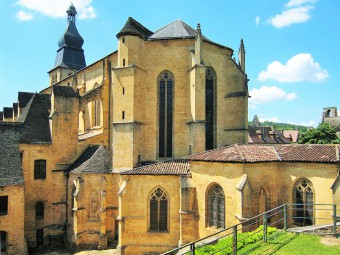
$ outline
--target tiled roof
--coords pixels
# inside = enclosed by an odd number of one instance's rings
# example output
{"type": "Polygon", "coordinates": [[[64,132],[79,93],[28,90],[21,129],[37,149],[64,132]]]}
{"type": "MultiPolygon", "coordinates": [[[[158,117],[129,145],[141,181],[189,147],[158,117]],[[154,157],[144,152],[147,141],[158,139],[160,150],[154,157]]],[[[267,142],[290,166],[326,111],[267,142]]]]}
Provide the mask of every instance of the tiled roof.
{"type": "Polygon", "coordinates": [[[68,169],[69,172],[81,174],[91,174],[96,173],[100,174],[111,173],[112,171],[112,156],[110,152],[105,146],[99,145],[93,145],[88,147],[68,169]]]}
{"type": "Polygon", "coordinates": [[[317,162],[334,163],[339,162],[339,145],[329,145],[307,144],[294,144],[296,145],[283,146],[273,145],[279,155],[282,161],[306,162],[317,162]]]}
{"type": "Polygon", "coordinates": [[[142,39],[146,39],[147,38],[153,34],[153,32],[148,29],[135,20],[133,18],[129,17],[126,23],[119,33],[117,34],[117,38],[118,38],[125,35],[135,35],[142,38],[142,39]]]}
{"type": "Polygon", "coordinates": [[[285,138],[280,130],[274,128],[273,130],[271,127],[252,126],[248,126],[248,133],[252,143],[257,144],[289,144],[290,142],[285,138]]]}
{"type": "Polygon", "coordinates": [[[276,161],[281,162],[299,162],[322,163],[335,163],[339,162],[339,149],[338,145],[324,145],[312,144],[308,145],[304,144],[278,144],[276,145],[232,145],[201,153],[194,154],[187,157],[185,159],[196,161],[230,162],[248,163],[263,162],[272,162],[276,161]]]}
{"type": "Polygon", "coordinates": [[[299,130],[283,130],[283,134],[286,139],[291,139],[292,142],[297,142],[298,140],[299,134],[299,130]]]}
{"type": "Polygon", "coordinates": [[[176,160],[166,161],[148,165],[139,167],[136,167],[131,170],[126,171],[121,173],[123,175],[188,175],[190,168],[188,161],[184,159],[178,159],[176,160]]]}

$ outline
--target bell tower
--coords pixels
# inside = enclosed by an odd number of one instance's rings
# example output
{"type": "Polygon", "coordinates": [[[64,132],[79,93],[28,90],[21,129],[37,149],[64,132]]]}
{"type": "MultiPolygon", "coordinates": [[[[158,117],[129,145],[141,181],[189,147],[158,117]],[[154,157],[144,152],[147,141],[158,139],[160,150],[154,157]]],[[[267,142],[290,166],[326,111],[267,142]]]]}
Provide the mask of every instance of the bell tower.
{"type": "Polygon", "coordinates": [[[68,16],[67,19],[67,27],[65,32],[60,38],[58,42],[59,50],[58,48],[55,63],[53,69],[49,71],[50,79],[50,85],[52,85],[86,66],[84,51],[82,48],[84,41],[80,35],[76,27],[76,16],[77,12],[75,8],[72,3],[66,12],[68,16]]]}

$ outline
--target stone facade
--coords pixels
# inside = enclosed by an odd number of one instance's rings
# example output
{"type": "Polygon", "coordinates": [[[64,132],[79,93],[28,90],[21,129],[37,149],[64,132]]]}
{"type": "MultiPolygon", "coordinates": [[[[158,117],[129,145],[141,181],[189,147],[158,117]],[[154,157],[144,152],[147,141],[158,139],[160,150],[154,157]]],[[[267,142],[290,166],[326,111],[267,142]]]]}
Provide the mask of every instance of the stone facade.
{"type": "MultiPolygon", "coordinates": [[[[0,187],[0,199],[2,204],[7,199],[7,208],[6,212],[0,209],[0,226],[1,237],[5,236],[5,241],[1,243],[1,254],[3,254],[3,251],[8,252],[4,254],[27,254],[27,249],[24,234],[24,217],[25,213],[24,192],[24,186],[22,185],[14,186],[0,187]]],[[[1,209],[3,209],[2,205],[1,209]]]]}

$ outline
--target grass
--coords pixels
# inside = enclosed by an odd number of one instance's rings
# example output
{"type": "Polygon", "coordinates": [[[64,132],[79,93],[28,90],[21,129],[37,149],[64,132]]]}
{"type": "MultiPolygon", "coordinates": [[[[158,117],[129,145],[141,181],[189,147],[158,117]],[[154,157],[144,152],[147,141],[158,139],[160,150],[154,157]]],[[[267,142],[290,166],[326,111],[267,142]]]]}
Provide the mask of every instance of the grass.
{"type": "MultiPolygon", "coordinates": [[[[287,232],[273,228],[268,228],[268,238],[267,243],[263,243],[262,227],[252,232],[238,234],[238,255],[267,255],[271,254],[276,255],[311,255],[315,254],[322,255],[340,255],[340,245],[333,245],[331,246],[320,243],[321,236],[302,234],[296,234],[287,232]]],[[[224,255],[232,253],[232,239],[230,237],[219,240],[216,244],[203,246],[196,249],[196,255],[211,254],[222,254],[224,255]]]]}
{"type": "Polygon", "coordinates": [[[303,234],[298,234],[295,238],[275,252],[274,255],[309,255],[313,254],[324,255],[339,255],[340,253],[340,245],[330,246],[322,244],[320,242],[321,237],[319,236],[303,234]]]}

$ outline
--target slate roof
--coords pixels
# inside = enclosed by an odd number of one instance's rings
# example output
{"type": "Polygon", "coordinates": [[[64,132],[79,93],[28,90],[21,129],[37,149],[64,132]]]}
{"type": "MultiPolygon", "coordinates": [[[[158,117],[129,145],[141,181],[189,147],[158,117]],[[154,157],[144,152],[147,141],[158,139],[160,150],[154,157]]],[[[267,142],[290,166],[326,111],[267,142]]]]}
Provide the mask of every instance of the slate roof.
{"type": "Polygon", "coordinates": [[[112,156],[108,149],[104,146],[100,145],[90,145],[67,170],[69,172],[81,174],[106,174],[112,172],[112,156]]]}
{"type": "Polygon", "coordinates": [[[0,111],[0,121],[3,121],[3,113],[4,112],[0,111]]]}
{"type": "Polygon", "coordinates": [[[154,33],[148,29],[138,22],[131,17],[129,17],[123,28],[121,30],[116,36],[118,38],[125,35],[135,35],[143,39],[145,39],[149,37],[154,33]]]}
{"type": "Polygon", "coordinates": [[[19,108],[23,108],[26,107],[26,106],[34,94],[35,93],[25,92],[18,92],[18,100],[19,108]]]}
{"type": "Polygon", "coordinates": [[[3,107],[3,114],[4,118],[12,118],[13,116],[13,108],[11,107],[3,107]]]}
{"type": "Polygon", "coordinates": [[[51,108],[50,95],[40,94],[34,94],[31,99],[27,104],[17,122],[0,122],[0,186],[22,185],[24,182],[22,171],[21,160],[19,148],[19,143],[30,144],[51,144],[51,139],[48,116],[51,108]]]}
{"type": "Polygon", "coordinates": [[[18,142],[20,137],[20,129],[17,124],[11,123],[4,123],[6,122],[0,124],[0,183],[0,187],[16,185],[24,185],[24,180],[22,171],[21,160],[18,142]]]}
{"type": "Polygon", "coordinates": [[[166,161],[148,165],[139,167],[136,167],[130,170],[120,173],[123,175],[188,175],[189,173],[190,167],[188,161],[185,159],[178,159],[176,160],[166,161]]]}
{"type": "MultiPolygon", "coordinates": [[[[182,38],[193,38],[197,36],[197,31],[184,22],[180,20],[177,20],[160,29],[150,36],[149,39],[163,39],[182,38]]],[[[202,37],[206,40],[208,38],[202,37]]]]}
{"type": "Polygon", "coordinates": [[[53,92],[55,96],[72,97],[79,97],[79,93],[74,91],[74,89],[72,87],[68,86],[60,86],[54,85],[53,88],[53,92]]]}
{"type": "Polygon", "coordinates": [[[289,144],[265,145],[237,145],[227,146],[213,150],[195,154],[186,157],[187,160],[198,161],[226,162],[245,163],[268,162],[291,162],[326,163],[339,163],[339,145],[297,144],[289,144]]]}

